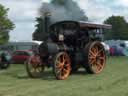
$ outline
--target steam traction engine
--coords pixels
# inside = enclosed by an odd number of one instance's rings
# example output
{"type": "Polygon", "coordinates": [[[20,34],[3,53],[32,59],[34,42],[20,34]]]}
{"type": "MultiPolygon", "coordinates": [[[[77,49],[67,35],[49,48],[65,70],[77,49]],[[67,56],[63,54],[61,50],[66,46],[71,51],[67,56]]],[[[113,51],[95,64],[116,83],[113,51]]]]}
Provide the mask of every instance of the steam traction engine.
{"type": "Polygon", "coordinates": [[[46,66],[50,66],[53,67],[53,71],[57,79],[62,80],[66,79],[70,74],[71,72],[76,71],[78,70],[79,66],[83,66],[89,74],[90,73],[95,74],[99,73],[104,69],[105,65],[106,57],[104,48],[98,38],[101,34],[96,34],[102,32],[102,29],[109,29],[112,27],[109,25],[105,25],[88,23],[84,22],[70,21],[62,21],[53,24],[50,26],[46,28],[48,28],[47,37],[42,44],[40,44],[38,52],[31,57],[29,59],[26,64],[27,71],[29,76],[32,77],[37,77],[41,76],[46,66]]]}

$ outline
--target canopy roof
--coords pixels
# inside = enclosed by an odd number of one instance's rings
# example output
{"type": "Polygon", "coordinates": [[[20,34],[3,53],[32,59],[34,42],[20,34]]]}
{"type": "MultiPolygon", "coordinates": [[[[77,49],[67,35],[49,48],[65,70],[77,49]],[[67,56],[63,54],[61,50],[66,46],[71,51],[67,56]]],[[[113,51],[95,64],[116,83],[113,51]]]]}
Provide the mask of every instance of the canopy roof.
{"type": "Polygon", "coordinates": [[[87,22],[79,21],[79,24],[81,28],[85,28],[96,29],[94,28],[99,29],[101,28],[102,29],[111,29],[113,27],[111,25],[107,24],[101,24],[91,23],[87,22]]]}
{"type": "Polygon", "coordinates": [[[79,27],[82,28],[95,29],[110,29],[113,27],[111,25],[107,24],[99,24],[87,22],[81,21],[59,21],[61,22],[57,22],[51,25],[51,27],[56,26],[60,26],[62,24],[68,24],[66,25],[70,24],[71,26],[75,24],[79,27]]]}

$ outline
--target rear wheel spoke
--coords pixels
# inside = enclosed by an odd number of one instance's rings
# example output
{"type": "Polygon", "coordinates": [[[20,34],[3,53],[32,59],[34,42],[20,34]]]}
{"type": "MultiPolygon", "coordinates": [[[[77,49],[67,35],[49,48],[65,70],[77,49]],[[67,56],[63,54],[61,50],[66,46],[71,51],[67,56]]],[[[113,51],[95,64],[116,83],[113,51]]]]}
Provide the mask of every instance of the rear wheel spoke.
{"type": "Polygon", "coordinates": [[[95,59],[91,60],[90,59],[90,64],[94,64],[95,63],[95,59]]]}
{"type": "Polygon", "coordinates": [[[97,54],[99,50],[97,45],[96,47],[95,45],[96,54],[97,54]]]}
{"type": "Polygon", "coordinates": [[[89,51],[92,56],[95,56],[95,52],[94,52],[91,50],[89,51]]]}
{"type": "Polygon", "coordinates": [[[105,60],[105,57],[100,57],[97,59],[104,60],[105,60]]]}
{"type": "Polygon", "coordinates": [[[99,70],[103,68],[103,65],[99,62],[97,62],[98,67],[98,71],[99,70]]]}

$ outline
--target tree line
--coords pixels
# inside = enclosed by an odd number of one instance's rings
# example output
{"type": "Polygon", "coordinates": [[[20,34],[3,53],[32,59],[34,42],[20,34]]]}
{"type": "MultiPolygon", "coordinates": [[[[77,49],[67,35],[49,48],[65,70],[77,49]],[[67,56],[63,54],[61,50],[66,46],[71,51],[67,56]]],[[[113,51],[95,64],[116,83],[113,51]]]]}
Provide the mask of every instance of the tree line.
{"type": "Polygon", "coordinates": [[[2,44],[8,42],[9,38],[9,34],[10,30],[13,30],[14,29],[14,25],[12,21],[8,18],[8,14],[9,8],[5,8],[4,6],[0,4],[0,44],[2,44]]]}
{"type": "Polygon", "coordinates": [[[128,40],[128,23],[123,16],[112,16],[108,18],[103,22],[106,24],[111,24],[112,25],[112,29],[110,30],[105,31],[104,34],[106,40],[113,40],[111,39],[116,40],[128,40]]]}

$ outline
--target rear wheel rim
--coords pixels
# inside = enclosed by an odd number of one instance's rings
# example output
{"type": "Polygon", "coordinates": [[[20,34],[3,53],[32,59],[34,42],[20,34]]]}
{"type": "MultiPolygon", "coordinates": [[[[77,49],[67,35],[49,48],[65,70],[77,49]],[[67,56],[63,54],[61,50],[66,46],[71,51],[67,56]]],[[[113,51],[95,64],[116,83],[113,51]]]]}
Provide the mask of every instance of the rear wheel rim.
{"type": "Polygon", "coordinates": [[[61,53],[56,56],[55,63],[55,72],[57,79],[62,80],[66,79],[69,75],[71,70],[71,64],[70,59],[67,53],[61,52],[63,53],[61,53]]]}
{"type": "Polygon", "coordinates": [[[94,44],[91,48],[90,46],[88,57],[89,63],[91,68],[94,73],[99,73],[103,70],[105,65],[106,57],[105,53],[104,48],[101,44],[98,43],[94,44]]]}
{"type": "Polygon", "coordinates": [[[34,55],[30,57],[27,63],[27,70],[30,76],[33,77],[40,77],[44,70],[44,67],[40,58],[40,56],[36,55],[34,55]]]}

